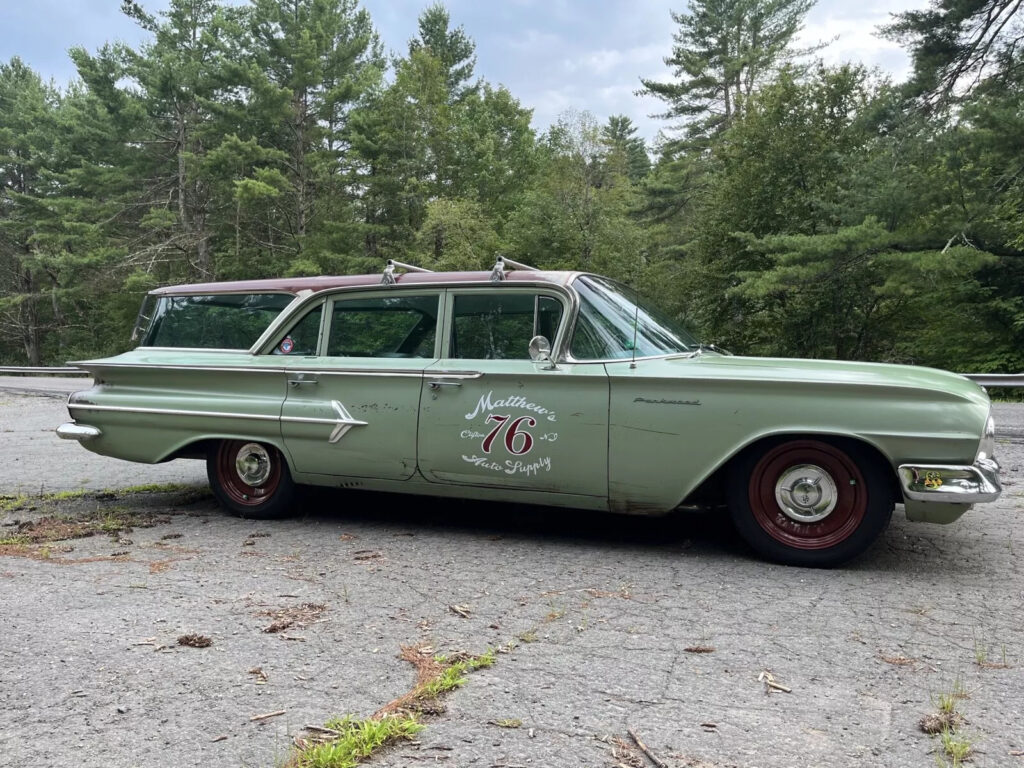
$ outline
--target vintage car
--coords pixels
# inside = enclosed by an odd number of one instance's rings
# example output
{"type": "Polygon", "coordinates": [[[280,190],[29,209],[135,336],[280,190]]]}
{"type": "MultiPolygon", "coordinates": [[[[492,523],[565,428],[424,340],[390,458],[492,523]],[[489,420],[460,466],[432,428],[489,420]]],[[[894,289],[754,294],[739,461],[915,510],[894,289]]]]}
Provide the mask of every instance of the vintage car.
{"type": "Polygon", "coordinates": [[[727,507],[739,533],[761,556],[794,565],[834,566],[861,554],[886,528],[896,503],[903,503],[909,520],[950,523],[975,504],[995,500],[1001,492],[989,400],[984,390],[962,376],[927,368],[870,363],[739,357],[703,345],[624,286],[591,273],[538,271],[500,258],[493,271],[435,273],[391,262],[382,275],[220,283],[165,289],[148,298],[136,333],[141,346],[117,357],[73,363],[93,374],[94,386],[69,396],[71,421],[56,431],[97,453],[147,464],[189,457],[205,459],[211,488],[225,509],[245,517],[274,518],[290,511],[296,483],[656,515],[691,506],[727,507]]]}

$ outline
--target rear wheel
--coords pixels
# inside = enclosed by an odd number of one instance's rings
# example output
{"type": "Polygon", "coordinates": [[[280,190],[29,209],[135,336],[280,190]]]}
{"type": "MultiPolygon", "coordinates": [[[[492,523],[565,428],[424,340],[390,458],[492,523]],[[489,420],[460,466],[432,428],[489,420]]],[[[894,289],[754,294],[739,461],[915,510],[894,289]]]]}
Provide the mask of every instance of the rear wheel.
{"type": "Polygon", "coordinates": [[[272,445],[251,441],[223,440],[211,448],[207,456],[207,472],[210,486],[221,505],[233,514],[248,518],[267,519],[283,517],[288,513],[294,494],[294,485],[286,462],[280,451],[272,445]]]}
{"type": "Polygon", "coordinates": [[[835,443],[814,439],[795,439],[774,442],[741,456],[732,469],[729,493],[729,504],[734,523],[741,536],[756,550],[767,558],[790,565],[829,567],[839,565],[859,555],[873,543],[889,523],[894,505],[884,464],[864,448],[851,442],[835,443]]]}

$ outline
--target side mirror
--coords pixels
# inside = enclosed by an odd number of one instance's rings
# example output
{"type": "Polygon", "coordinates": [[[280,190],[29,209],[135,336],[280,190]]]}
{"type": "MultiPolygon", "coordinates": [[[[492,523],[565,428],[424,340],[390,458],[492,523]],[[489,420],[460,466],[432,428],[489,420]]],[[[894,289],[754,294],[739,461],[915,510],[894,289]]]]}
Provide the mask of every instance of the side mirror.
{"type": "Polygon", "coordinates": [[[535,362],[547,362],[551,365],[547,370],[558,370],[551,358],[551,343],[544,335],[537,335],[530,340],[529,345],[529,352],[531,360],[535,362]]]}

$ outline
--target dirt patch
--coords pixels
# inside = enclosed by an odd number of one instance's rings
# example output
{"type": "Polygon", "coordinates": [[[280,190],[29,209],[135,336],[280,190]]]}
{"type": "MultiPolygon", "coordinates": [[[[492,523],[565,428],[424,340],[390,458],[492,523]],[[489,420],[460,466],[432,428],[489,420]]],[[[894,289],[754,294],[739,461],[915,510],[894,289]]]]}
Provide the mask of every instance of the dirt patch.
{"type": "Polygon", "coordinates": [[[298,606],[274,610],[264,610],[257,613],[258,617],[272,618],[272,622],[262,629],[264,633],[278,633],[290,628],[303,628],[319,620],[321,615],[327,610],[326,604],[310,603],[304,603],[298,606]]]}
{"type": "Polygon", "coordinates": [[[179,636],[177,640],[178,645],[199,648],[204,648],[212,646],[213,642],[211,638],[203,635],[191,633],[179,636]]]}

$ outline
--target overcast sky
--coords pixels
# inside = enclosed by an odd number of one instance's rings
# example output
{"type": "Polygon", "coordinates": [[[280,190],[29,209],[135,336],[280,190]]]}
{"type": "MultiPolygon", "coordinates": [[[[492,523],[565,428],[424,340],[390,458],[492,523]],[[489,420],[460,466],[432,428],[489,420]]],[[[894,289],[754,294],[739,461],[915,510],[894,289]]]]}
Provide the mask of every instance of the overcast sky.
{"type": "MultiPolygon", "coordinates": [[[[650,141],[664,123],[648,116],[662,109],[661,101],[635,96],[641,78],[669,79],[670,73],[662,59],[671,53],[673,25],[669,13],[685,9],[685,0],[447,0],[453,26],[462,25],[477,45],[477,74],[492,83],[506,85],[523,106],[534,110],[534,127],[544,131],[565,109],[589,110],[603,123],[610,114],[627,114],[650,141]]],[[[78,44],[92,51],[107,41],[142,42],[147,36],[119,11],[120,0],[0,0],[0,61],[18,56],[43,75],[64,84],[76,75],[66,50],[78,44]]],[[[851,60],[884,70],[898,80],[908,73],[908,60],[900,48],[875,36],[878,25],[888,21],[890,12],[927,6],[927,0],[821,0],[809,15],[798,44],[830,43],[819,55],[831,64],[851,60]]],[[[431,0],[363,0],[387,49],[405,53],[407,41],[415,35],[417,17],[431,0]]],[[[142,0],[141,5],[154,12],[166,7],[167,0],[142,0]]]]}

